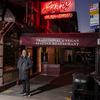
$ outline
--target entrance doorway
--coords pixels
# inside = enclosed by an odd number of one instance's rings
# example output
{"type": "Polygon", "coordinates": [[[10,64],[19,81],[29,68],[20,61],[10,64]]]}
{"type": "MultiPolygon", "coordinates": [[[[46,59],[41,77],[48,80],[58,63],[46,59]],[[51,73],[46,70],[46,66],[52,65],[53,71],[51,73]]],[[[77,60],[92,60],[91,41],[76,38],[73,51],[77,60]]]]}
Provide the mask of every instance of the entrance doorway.
{"type": "Polygon", "coordinates": [[[94,71],[95,67],[95,48],[93,47],[84,48],[74,47],[55,47],[51,46],[47,47],[34,47],[30,46],[32,47],[26,47],[28,51],[29,52],[31,53],[31,57],[33,61],[32,73],[38,73],[38,72],[43,74],[50,75],[57,75],[64,71],[65,71],[65,69],[73,68],[73,67],[77,69],[78,68],[80,67],[82,70],[82,68],[86,70],[88,67],[88,71],[91,70],[91,67],[94,71]]]}
{"type": "Polygon", "coordinates": [[[84,65],[82,64],[89,65],[95,65],[95,48],[90,47],[88,48],[83,48],[69,47],[71,48],[65,47],[55,47],[57,48],[53,47],[41,47],[41,59],[42,63],[55,64],[65,64],[63,65],[70,64],[77,64],[75,65],[79,64],[84,65]]]}
{"type": "Polygon", "coordinates": [[[33,73],[37,72],[37,48],[36,47],[32,47],[32,53],[33,51],[32,55],[33,61],[33,66],[32,71],[33,73]]]}
{"type": "Polygon", "coordinates": [[[46,68],[44,69],[47,75],[48,74],[52,75],[51,74],[52,73],[53,73],[54,70],[55,74],[57,71],[61,71],[59,73],[63,72],[61,73],[66,72],[64,71],[70,68],[79,69],[80,69],[84,71],[86,71],[90,72],[95,70],[95,48],[91,47],[87,48],[69,47],[56,47],[56,48],[54,47],[41,47],[41,56],[42,60],[41,60],[42,62],[40,63],[44,65],[44,64],[46,65],[42,67],[46,68]],[[59,67],[56,66],[56,68],[53,66],[58,65],[59,67]],[[51,73],[49,73],[50,71],[50,69],[51,71],[52,69],[51,73]],[[46,59],[44,61],[43,58],[44,58],[46,59]],[[44,56],[43,54],[45,54],[45,57],[44,56]],[[43,49],[45,48],[45,50],[43,49]]]}

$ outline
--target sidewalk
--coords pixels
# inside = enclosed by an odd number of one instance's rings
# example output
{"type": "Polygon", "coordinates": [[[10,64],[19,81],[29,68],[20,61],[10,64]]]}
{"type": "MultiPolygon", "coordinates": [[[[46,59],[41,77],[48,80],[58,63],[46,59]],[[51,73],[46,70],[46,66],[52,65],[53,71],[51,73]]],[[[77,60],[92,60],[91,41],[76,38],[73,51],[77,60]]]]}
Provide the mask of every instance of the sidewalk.
{"type": "MultiPolygon", "coordinates": [[[[37,93],[33,95],[30,97],[26,97],[19,94],[19,92],[14,95],[15,94],[10,94],[10,95],[6,93],[7,94],[2,93],[4,94],[0,94],[0,100],[66,100],[67,96],[71,95],[70,91],[71,93],[71,85],[67,86],[66,86],[58,88],[43,92],[39,93],[37,93]]],[[[11,92],[11,89],[8,91],[11,92]]],[[[16,88],[18,87],[16,86],[15,86],[16,88]]],[[[13,90],[12,92],[14,92],[13,90]]]]}
{"type": "MultiPolygon", "coordinates": [[[[31,97],[25,97],[20,94],[22,87],[21,85],[17,85],[12,87],[7,90],[2,92],[1,94],[0,92],[0,100],[12,100],[10,99],[17,100],[67,100],[67,96],[73,95],[72,94],[72,83],[71,85],[72,81],[72,74],[76,72],[82,72],[85,70],[78,69],[71,68],[67,69],[66,73],[64,73],[58,77],[54,77],[50,76],[39,75],[35,77],[30,80],[31,86],[31,97]]],[[[87,70],[84,71],[86,72],[89,70],[85,71],[87,70]]]]}
{"type": "Polygon", "coordinates": [[[38,100],[36,99],[23,97],[13,96],[1,95],[0,96],[0,100],[38,100]]]}
{"type": "MultiPolygon", "coordinates": [[[[40,75],[38,76],[37,76],[31,80],[31,95],[33,96],[29,97],[25,97],[20,94],[21,90],[22,85],[21,87],[21,85],[17,85],[7,90],[2,92],[1,94],[0,92],[0,100],[66,100],[67,96],[71,95],[71,87],[70,83],[69,85],[67,84],[65,85],[59,84],[63,82],[62,79],[61,80],[58,78],[48,76],[44,76],[40,75]]],[[[65,75],[66,77],[67,75],[70,76],[68,75],[72,73],[67,73],[69,74],[65,75]]],[[[63,77],[59,77],[61,78],[63,77]]]]}

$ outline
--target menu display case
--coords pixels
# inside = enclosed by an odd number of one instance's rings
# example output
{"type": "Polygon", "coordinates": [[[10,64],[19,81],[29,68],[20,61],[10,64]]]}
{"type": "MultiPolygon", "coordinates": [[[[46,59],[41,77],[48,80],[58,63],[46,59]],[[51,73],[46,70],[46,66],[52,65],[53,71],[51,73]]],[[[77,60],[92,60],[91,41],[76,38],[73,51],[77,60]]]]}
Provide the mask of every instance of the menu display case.
{"type": "Polygon", "coordinates": [[[0,62],[1,63],[0,66],[3,67],[0,71],[2,71],[0,73],[2,80],[1,86],[4,85],[11,83],[17,80],[18,79],[17,76],[18,78],[18,73],[16,68],[18,57],[19,48],[18,50],[19,46],[19,45],[17,33],[13,33],[9,32],[11,33],[7,33],[4,38],[3,41],[3,50],[1,54],[2,56],[3,54],[2,58],[0,58],[1,59],[0,62]]]}

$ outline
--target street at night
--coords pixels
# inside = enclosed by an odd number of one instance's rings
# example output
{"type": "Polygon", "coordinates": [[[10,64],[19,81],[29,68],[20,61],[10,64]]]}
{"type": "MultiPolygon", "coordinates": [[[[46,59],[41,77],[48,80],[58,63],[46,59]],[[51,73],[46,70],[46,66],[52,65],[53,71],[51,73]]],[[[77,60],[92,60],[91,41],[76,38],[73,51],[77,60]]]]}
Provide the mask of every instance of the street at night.
{"type": "Polygon", "coordinates": [[[0,0],[0,100],[7,100],[5,99],[12,100],[10,99],[19,100],[99,100],[100,96],[100,0],[42,0],[0,0]]]}

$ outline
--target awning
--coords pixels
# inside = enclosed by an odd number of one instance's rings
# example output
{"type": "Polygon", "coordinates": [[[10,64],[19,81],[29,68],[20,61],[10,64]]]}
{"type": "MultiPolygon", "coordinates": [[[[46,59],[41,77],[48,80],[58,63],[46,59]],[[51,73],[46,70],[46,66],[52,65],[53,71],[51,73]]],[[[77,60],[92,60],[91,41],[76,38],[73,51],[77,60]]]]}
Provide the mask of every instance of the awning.
{"type": "Polygon", "coordinates": [[[68,34],[64,35],[66,34],[62,35],[64,34],[60,35],[54,35],[54,36],[47,34],[49,35],[37,35],[31,36],[33,35],[28,36],[30,35],[25,35],[20,38],[20,45],[35,46],[56,46],[71,47],[96,47],[97,45],[97,40],[98,34],[93,33],[91,34],[87,33],[83,34],[85,33],[76,34],[78,33],[74,34],[76,33],[72,34],[68,34]]]}

